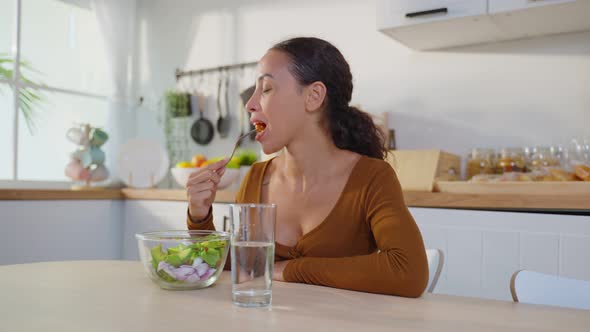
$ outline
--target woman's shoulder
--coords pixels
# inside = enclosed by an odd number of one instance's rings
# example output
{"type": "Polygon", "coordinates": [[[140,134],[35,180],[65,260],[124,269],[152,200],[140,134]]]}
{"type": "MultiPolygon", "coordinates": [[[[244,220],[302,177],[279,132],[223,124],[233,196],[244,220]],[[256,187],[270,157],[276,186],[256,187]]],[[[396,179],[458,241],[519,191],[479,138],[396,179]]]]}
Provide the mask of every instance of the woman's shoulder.
{"type": "Polygon", "coordinates": [[[381,175],[395,173],[390,163],[382,159],[374,158],[366,156],[362,156],[359,161],[359,167],[361,172],[365,172],[368,174],[381,175]]]}
{"type": "Polygon", "coordinates": [[[371,191],[383,187],[384,185],[389,186],[400,183],[393,168],[389,162],[385,160],[364,156],[359,160],[359,164],[355,173],[355,183],[364,190],[368,190],[371,191]]]}

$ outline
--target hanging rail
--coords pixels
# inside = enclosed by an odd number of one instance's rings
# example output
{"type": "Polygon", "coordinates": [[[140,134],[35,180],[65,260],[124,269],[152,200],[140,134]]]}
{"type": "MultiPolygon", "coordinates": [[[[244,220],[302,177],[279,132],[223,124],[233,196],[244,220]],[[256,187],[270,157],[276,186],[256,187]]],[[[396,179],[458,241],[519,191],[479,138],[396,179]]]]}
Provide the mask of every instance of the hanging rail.
{"type": "Polygon", "coordinates": [[[211,72],[220,71],[230,70],[239,68],[242,69],[246,67],[254,66],[258,64],[258,62],[244,62],[246,63],[241,63],[229,65],[214,67],[200,69],[194,70],[183,71],[179,69],[176,69],[175,74],[177,81],[184,76],[189,76],[200,75],[211,72]]]}

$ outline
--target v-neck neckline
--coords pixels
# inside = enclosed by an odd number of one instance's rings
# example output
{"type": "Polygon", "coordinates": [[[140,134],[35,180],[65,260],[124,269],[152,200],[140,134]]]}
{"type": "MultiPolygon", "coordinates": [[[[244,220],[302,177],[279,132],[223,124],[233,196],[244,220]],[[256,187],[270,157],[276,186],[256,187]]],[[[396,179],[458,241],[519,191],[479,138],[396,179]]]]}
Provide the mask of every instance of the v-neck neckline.
{"type": "MultiPolygon", "coordinates": [[[[329,212],[323,220],[316,226],[308,232],[302,235],[296,242],[294,246],[288,246],[275,241],[275,245],[281,247],[288,249],[297,248],[302,241],[307,237],[314,233],[317,233],[330,219],[333,213],[335,213],[336,208],[340,205],[344,195],[347,191],[353,178],[353,174],[355,173],[361,162],[367,156],[361,155],[355,163],[342,190],[339,195],[337,200],[329,212]]],[[[257,203],[261,203],[262,193],[262,187],[267,168],[270,164],[276,157],[274,157],[265,162],[263,166],[260,178],[257,184],[257,190],[256,195],[257,203]]]]}

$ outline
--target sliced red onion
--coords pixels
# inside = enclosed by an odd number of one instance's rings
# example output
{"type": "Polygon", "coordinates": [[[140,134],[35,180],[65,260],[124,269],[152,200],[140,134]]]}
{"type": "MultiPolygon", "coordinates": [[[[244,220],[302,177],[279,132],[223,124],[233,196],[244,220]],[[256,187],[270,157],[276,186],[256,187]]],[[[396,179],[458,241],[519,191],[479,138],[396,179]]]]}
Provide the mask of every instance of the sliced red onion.
{"type": "Polygon", "coordinates": [[[177,280],[182,280],[182,281],[186,280],[189,276],[196,273],[195,268],[191,267],[193,266],[184,265],[180,267],[173,270],[174,272],[174,276],[175,276],[177,280]]]}
{"type": "Polygon", "coordinates": [[[200,278],[197,272],[194,273],[188,276],[185,280],[186,283],[194,283],[200,281],[200,278]]]}
{"type": "Polygon", "coordinates": [[[202,258],[198,257],[196,258],[195,258],[192,265],[193,267],[197,267],[199,265],[203,263],[203,262],[202,258]]]}
{"type": "Polygon", "coordinates": [[[173,276],[173,271],[174,267],[170,264],[169,264],[164,261],[160,261],[158,265],[157,271],[159,271],[163,270],[168,274],[172,276],[173,276]]]}
{"type": "Polygon", "coordinates": [[[199,276],[203,276],[210,268],[208,264],[206,263],[202,263],[197,266],[196,265],[196,270],[199,276]]]}
{"type": "Polygon", "coordinates": [[[205,280],[212,276],[215,273],[216,269],[212,268],[210,268],[204,275],[200,277],[200,280],[205,280]]]}

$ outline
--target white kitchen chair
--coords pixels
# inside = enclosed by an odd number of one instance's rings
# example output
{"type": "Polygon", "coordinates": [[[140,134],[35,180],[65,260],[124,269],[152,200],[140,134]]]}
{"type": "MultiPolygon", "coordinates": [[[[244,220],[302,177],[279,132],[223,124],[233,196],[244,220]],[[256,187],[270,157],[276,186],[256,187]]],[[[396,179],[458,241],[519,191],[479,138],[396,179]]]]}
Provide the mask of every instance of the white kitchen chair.
{"type": "Polygon", "coordinates": [[[426,290],[427,293],[432,293],[437,283],[443,267],[444,262],[444,258],[442,250],[437,249],[426,249],[426,253],[428,262],[429,274],[429,278],[426,290]]]}
{"type": "Polygon", "coordinates": [[[510,287],[513,299],[516,302],[549,305],[582,309],[590,309],[590,281],[573,279],[526,270],[521,270],[514,273],[511,279],[510,287]]]}

